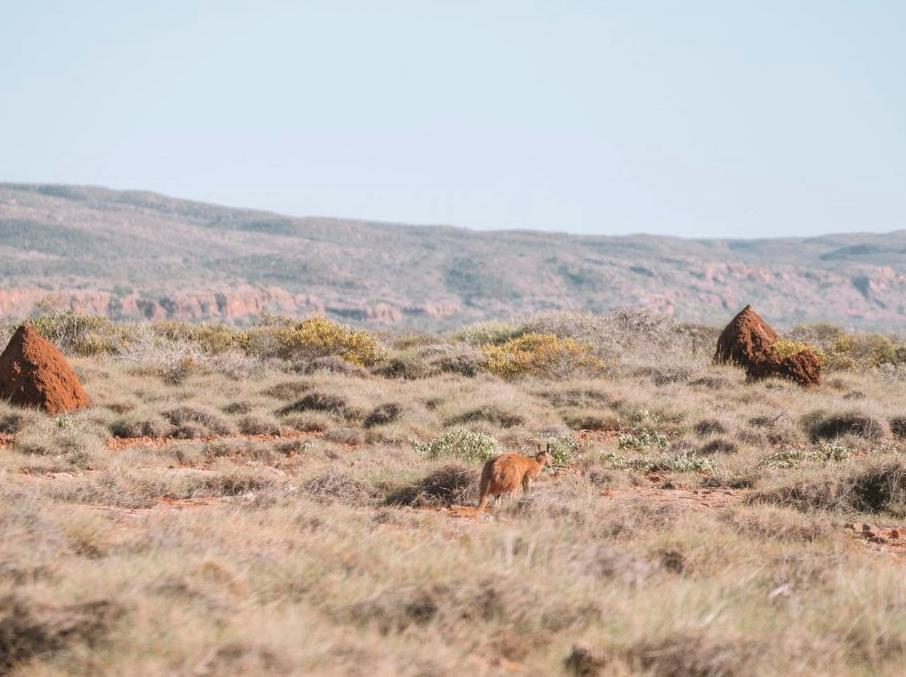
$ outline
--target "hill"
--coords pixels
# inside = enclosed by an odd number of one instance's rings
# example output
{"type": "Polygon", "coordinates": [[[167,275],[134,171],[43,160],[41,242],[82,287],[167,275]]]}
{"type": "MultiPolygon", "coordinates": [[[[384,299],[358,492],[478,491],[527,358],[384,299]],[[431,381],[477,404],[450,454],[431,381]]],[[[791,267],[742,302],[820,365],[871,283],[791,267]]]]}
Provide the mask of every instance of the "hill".
{"type": "Polygon", "coordinates": [[[22,317],[50,294],[67,307],[117,318],[213,320],[242,324],[267,311],[296,316],[317,312],[358,324],[436,329],[488,318],[503,318],[561,310],[602,313],[629,306],[643,306],[690,321],[718,323],[747,303],[753,303],[770,321],[782,325],[825,320],[855,328],[890,329],[906,325],[906,232],[757,240],[687,239],[638,235],[611,237],[520,231],[482,232],[442,226],[412,226],[318,217],[299,218],[175,199],[152,193],[75,186],[0,184],[0,317],[22,317]]]}

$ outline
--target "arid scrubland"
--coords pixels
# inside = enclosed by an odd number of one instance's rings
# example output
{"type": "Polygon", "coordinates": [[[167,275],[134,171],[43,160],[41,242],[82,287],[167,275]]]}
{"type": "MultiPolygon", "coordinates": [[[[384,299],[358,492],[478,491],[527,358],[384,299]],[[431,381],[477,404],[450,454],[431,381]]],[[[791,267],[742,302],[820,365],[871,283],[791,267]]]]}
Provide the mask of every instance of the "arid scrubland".
{"type": "Polygon", "coordinates": [[[823,384],[807,389],[775,378],[748,384],[741,369],[711,364],[718,331],[624,312],[610,317],[550,316],[515,325],[478,325],[448,335],[372,336],[317,319],[296,323],[270,319],[247,330],[175,324],[119,325],[69,314],[37,318],[33,326],[64,350],[92,400],[92,407],[56,417],[0,403],[0,522],[0,673],[199,675],[240,674],[409,675],[499,674],[802,675],[898,675],[906,670],[906,534],[906,406],[906,350],[896,338],[845,334],[828,326],[797,327],[784,338],[817,346],[824,364],[823,384]],[[533,453],[550,442],[554,465],[542,472],[529,497],[518,496],[479,517],[474,511],[482,463],[500,451],[533,453]]]}

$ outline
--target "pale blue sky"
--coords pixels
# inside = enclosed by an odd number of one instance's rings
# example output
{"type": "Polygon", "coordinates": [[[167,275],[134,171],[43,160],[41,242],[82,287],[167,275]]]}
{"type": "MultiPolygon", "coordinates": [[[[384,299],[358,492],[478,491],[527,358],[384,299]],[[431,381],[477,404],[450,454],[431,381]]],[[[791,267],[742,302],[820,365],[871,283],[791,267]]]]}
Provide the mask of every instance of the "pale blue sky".
{"type": "Polygon", "coordinates": [[[225,204],[265,208],[296,215],[331,215],[416,223],[444,223],[480,228],[536,228],[587,233],[651,232],[693,236],[809,235],[835,231],[906,229],[906,4],[900,0],[763,0],[575,2],[387,2],[167,1],[56,2],[0,0],[0,181],[80,183],[149,190],[225,204]]]}

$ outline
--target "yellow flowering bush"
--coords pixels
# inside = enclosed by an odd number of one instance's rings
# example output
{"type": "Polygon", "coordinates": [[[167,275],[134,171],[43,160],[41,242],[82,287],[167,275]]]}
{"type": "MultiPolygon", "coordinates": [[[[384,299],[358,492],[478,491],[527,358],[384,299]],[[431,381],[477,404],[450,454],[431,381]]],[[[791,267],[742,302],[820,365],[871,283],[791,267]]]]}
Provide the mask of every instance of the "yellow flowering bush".
{"type": "Polygon", "coordinates": [[[505,342],[500,345],[487,344],[481,347],[487,359],[487,370],[503,378],[516,378],[526,376],[551,377],[562,377],[581,371],[597,373],[603,371],[605,367],[604,362],[594,355],[590,347],[571,338],[561,338],[552,334],[528,333],[505,342]]]}
{"type": "Polygon", "coordinates": [[[814,354],[823,366],[825,362],[825,354],[819,347],[805,342],[786,339],[779,339],[770,346],[771,353],[780,359],[784,359],[788,357],[792,357],[806,351],[814,354]]]}
{"type": "Polygon", "coordinates": [[[319,316],[315,316],[298,323],[278,327],[273,330],[278,346],[278,351],[282,357],[293,358],[313,358],[331,355],[337,355],[349,363],[359,366],[371,366],[382,357],[383,351],[377,339],[369,333],[352,329],[319,316]]]}

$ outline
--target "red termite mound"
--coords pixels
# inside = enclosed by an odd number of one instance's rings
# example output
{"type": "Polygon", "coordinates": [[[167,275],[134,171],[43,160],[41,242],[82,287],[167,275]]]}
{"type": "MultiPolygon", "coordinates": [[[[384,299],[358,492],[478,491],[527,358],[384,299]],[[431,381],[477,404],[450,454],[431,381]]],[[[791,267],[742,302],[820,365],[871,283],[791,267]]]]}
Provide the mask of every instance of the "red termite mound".
{"type": "Polygon", "coordinates": [[[777,340],[778,334],[748,305],[737,314],[720,334],[714,359],[715,363],[725,363],[736,364],[743,367],[747,367],[760,359],[768,353],[772,344],[777,340]]]}
{"type": "Polygon", "coordinates": [[[778,339],[778,334],[748,305],[737,314],[720,334],[714,359],[714,363],[733,364],[743,367],[746,371],[747,379],[752,381],[770,377],[778,377],[791,380],[803,386],[817,385],[820,381],[820,360],[814,352],[805,350],[787,357],[779,357],[771,348],[778,339]]]}
{"type": "Polygon", "coordinates": [[[51,414],[58,414],[89,406],[90,402],[77,376],[60,351],[27,324],[18,328],[0,357],[0,399],[5,399],[18,406],[40,408],[51,414]]]}

